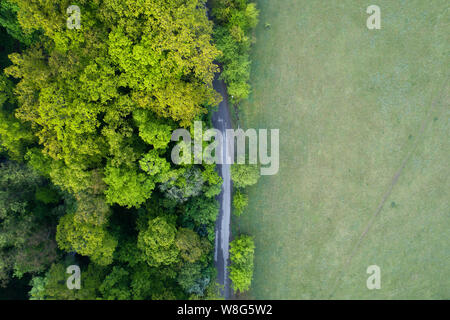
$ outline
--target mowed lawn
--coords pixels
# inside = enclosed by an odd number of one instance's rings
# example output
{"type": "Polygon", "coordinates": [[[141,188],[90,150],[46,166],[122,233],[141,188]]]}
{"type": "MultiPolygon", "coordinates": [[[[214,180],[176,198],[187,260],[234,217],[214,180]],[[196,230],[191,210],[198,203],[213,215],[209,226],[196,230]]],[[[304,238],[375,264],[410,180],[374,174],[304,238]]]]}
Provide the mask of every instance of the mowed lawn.
{"type": "Polygon", "coordinates": [[[358,1],[259,0],[260,23],[255,32],[256,40],[252,53],[252,96],[241,108],[241,121],[245,128],[280,128],[280,169],[277,176],[263,176],[257,185],[249,189],[249,206],[239,221],[240,231],[254,236],[256,245],[254,278],[249,297],[259,299],[363,299],[450,298],[450,196],[449,165],[450,156],[449,105],[449,53],[450,15],[448,1],[396,0],[358,1]],[[372,4],[381,6],[382,30],[368,30],[366,8],[372,4]],[[371,264],[381,267],[381,290],[368,290],[366,270],[371,264]]]}

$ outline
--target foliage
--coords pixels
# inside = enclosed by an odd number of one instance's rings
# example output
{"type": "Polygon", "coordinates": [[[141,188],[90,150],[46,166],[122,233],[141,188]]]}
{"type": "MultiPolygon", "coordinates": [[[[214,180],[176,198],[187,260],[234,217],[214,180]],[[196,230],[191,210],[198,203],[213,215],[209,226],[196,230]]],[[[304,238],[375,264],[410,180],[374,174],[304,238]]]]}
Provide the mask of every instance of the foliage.
{"type": "Polygon", "coordinates": [[[232,280],[232,284],[234,292],[242,292],[247,291],[250,287],[253,275],[253,271],[254,267],[253,263],[254,257],[254,243],[252,237],[245,235],[243,235],[233,240],[230,244],[230,258],[231,262],[230,269],[230,279],[232,280]]]}
{"type": "Polygon", "coordinates": [[[178,254],[179,256],[179,250],[176,245],[175,240],[177,231],[174,225],[166,221],[166,219],[162,217],[157,217],[157,218],[150,220],[146,229],[139,232],[137,245],[139,249],[141,249],[144,259],[148,264],[148,265],[157,267],[163,265],[168,265],[173,264],[179,261],[178,254]]]}
{"type": "Polygon", "coordinates": [[[99,290],[105,300],[130,300],[131,294],[129,288],[129,272],[124,269],[120,267],[114,266],[111,272],[106,277],[100,286],[99,290]]]}
{"type": "Polygon", "coordinates": [[[17,5],[13,1],[5,0],[0,1],[0,26],[4,27],[8,33],[10,35],[19,41],[27,45],[31,43],[33,39],[33,35],[24,33],[21,26],[17,20],[17,13],[19,9],[17,5]]]}
{"type": "Polygon", "coordinates": [[[152,190],[154,189],[155,185],[154,181],[146,175],[144,173],[138,172],[136,167],[132,168],[116,168],[111,166],[107,166],[104,181],[109,186],[105,193],[108,204],[118,204],[122,206],[132,207],[133,206],[138,207],[150,198],[152,190]]]}
{"type": "Polygon", "coordinates": [[[2,73],[0,73],[0,150],[4,148],[12,159],[21,160],[25,151],[27,145],[31,144],[34,140],[34,136],[29,130],[29,126],[24,125],[22,122],[14,117],[15,98],[13,94],[13,90],[14,86],[12,81],[11,81],[2,73]]]}
{"type": "Polygon", "coordinates": [[[211,281],[205,289],[204,288],[203,296],[192,294],[190,295],[189,300],[224,300],[224,298],[221,294],[220,291],[220,287],[216,282],[212,281],[211,281]]]}
{"type": "Polygon", "coordinates": [[[234,214],[239,217],[243,212],[247,206],[248,204],[248,195],[238,190],[234,193],[233,198],[233,208],[234,206],[233,214],[234,214]]]}
{"type": "Polygon", "coordinates": [[[186,169],[184,168],[178,171],[176,176],[171,178],[167,182],[160,184],[160,191],[162,191],[166,197],[172,201],[177,203],[181,203],[186,202],[189,198],[199,196],[204,187],[204,177],[199,167],[195,166],[192,166],[186,169]]]}
{"type": "Polygon", "coordinates": [[[205,225],[215,221],[218,213],[219,205],[216,199],[212,198],[202,197],[195,197],[189,201],[186,205],[185,217],[190,219],[197,225],[205,225]]]}
{"type": "Polygon", "coordinates": [[[233,182],[236,187],[240,188],[244,188],[248,186],[254,185],[259,181],[260,173],[258,165],[246,164],[233,164],[231,167],[231,177],[233,182]]]}
{"type": "Polygon", "coordinates": [[[131,283],[133,299],[150,299],[154,300],[165,299],[175,299],[183,296],[181,289],[177,286],[176,279],[176,273],[175,269],[171,267],[157,268],[151,268],[146,264],[139,264],[133,269],[131,283]]]}
{"type": "Polygon", "coordinates": [[[106,230],[105,226],[84,222],[83,219],[79,219],[77,213],[70,213],[61,218],[57,228],[56,240],[60,249],[72,252],[76,252],[81,255],[90,256],[91,260],[102,266],[112,263],[113,254],[117,245],[117,240],[106,230]]]}
{"type": "Polygon", "coordinates": [[[251,42],[250,33],[251,29],[257,25],[259,12],[254,3],[249,3],[248,0],[218,0],[213,2],[212,14],[217,25],[214,31],[214,36],[215,42],[218,48],[222,53],[218,60],[223,65],[223,70],[221,77],[229,87],[227,89],[233,103],[238,103],[248,98],[250,91],[250,85],[248,84],[250,77],[250,59],[249,54],[251,42]]]}
{"type": "Polygon", "coordinates": [[[210,251],[211,247],[210,243],[205,239],[201,239],[197,233],[192,230],[184,228],[179,228],[176,238],[176,245],[180,251],[181,258],[188,262],[193,263],[201,259],[204,255],[210,251]]]}
{"type": "Polygon", "coordinates": [[[51,267],[44,277],[34,277],[31,282],[32,288],[30,292],[30,299],[35,300],[94,300],[98,297],[100,297],[98,290],[102,284],[102,279],[105,275],[105,270],[90,264],[87,269],[81,268],[81,288],[77,289],[69,290],[66,283],[68,275],[65,270],[67,266],[63,263],[52,264],[51,267]]]}
{"type": "Polygon", "coordinates": [[[152,146],[156,149],[166,149],[170,141],[172,133],[175,128],[175,124],[164,119],[158,118],[155,114],[150,111],[138,109],[133,112],[133,117],[139,129],[139,135],[143,141],[152,146]]]}
{"type": "Polygon", "coordinates": [[[29,293],[30,297],[30,300],[44,300],[45,298],[45,288],[47,284],[48,280],[47,278],[43,277],[36,276],[35,278],[34,276],[30,282],[30,286],[32,287],[29,293]]]}
{"type": "Polygon", "coordinates": [[[210,44],[212,27],[200,5],[203,1],[193,0],[186,1],[172,0],[141,2],[129,1],[80,1],[83,25],[81,30],[66,29],[65,20],[68,1],[49,1],[44,4],[37,0],[14,0],[19,9],[18,15],[21,25],[27,30],[42,30],[46,40],[32,46],[22,53],[9,55],[13,64],[4,71],[19,80],[16,90],[19,107],[16,112],[16,116],[31,125],[45,153],[57,164],[52,165],[50,174],[60,185],[73,192],[83,191],[90,187],[89,174],[94,169],[104,170],[105,179],[109,186],[107,193],[108,202],[126,206],[140,206],[150,195],[150,191],[154,188],[153,181],[145,181],[133,163],[144,155],[145,143],[163,151],[170,140],[169,133],[176,121],[185,126],[190,125],[194,118],[207,111],[205,106],[217,104],[218,100],[211,84],[216,67],[213,63],[219,52],[210,44]],[[138,128],[141,141],[132,133],[138,128]],[[107,167],[103,167],[105,160],[109,160],[107,167]],[[129,198],[120,195],[127,194],[129,198]]]}
{"type": "Polygon", "coordinates": [[[203,192],[205,196],[211,198],[216,196],[220,194],[222,186],[222,179],[219,175],[215,170],[215,165],[211,165],[205,164],[205,168],[202,172],[203,179],[207,182],[203,187],[203,192]]]}
{"type": "Polygon", "coordinates": [[[52,229],[55,223],[50,216],[54,210],[52,206],[47,207],[37,203],[34,197],[36,190],[46,183],[45,179],[26,166],[12,162],[0,163],[0,286],[4,285],[11,279],[11,271],[17,278],[26,273],[36,273],[44,271],[57,257],[56,244],[52,237],[52,229]],[[44,219],[45,215],[40,212],[44,212],[48,216],[44,219]]]}
{"type": "Polygon", "coordinates": [[[30,299],[186,299],[191,295],[203,296],[213,280],[211,250],[218,207],[214,197],[220,193],[222,182],[213,165],[178,166],[169,162],[172,131],[181,126],[187,128],[218,104],[220,95],[213,90],[212,81],[219,67],[213,63],[221,53],[212,43],[213,23],[206,17],[205,0],[151,0],[147,1],[81,0],[76,3],[81,9],[81,30],[66,28],[68,0],[8,0],[0,2],[0,26],[2,30],[0,56],[0,104],[0,208],[0,283],[4,284],[27,273],[32,275],[30,299]],[[73,258],[82,268],[82,290],[68,290],[65,284],[67,257],[73,258]],[[191,264],[197,264],[195,278],[187,279],[191,264]]]}
{"type": "Polygon", "coordinates": [[[203,296],[205,290],[211,280],[202,270],[202,265],[197,263],[195,264],[189,263],[184,265],[182,269],[177,278],[178,282],[185,292],[189,294],[193,294],[203,296]]]}

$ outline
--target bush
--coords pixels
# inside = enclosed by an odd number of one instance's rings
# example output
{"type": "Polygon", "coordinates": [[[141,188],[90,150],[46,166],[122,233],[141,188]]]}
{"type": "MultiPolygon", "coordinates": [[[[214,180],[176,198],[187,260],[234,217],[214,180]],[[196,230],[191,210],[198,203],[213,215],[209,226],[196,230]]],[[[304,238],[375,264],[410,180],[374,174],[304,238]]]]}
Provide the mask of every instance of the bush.
{"type": "Polygon", "coordinates": [[[234,209],[233,213],[237,216],[239,217],[243,212],[246,207],[247,207],[248,203],[248,195],[245,195],[247,194],[240,192],[239,190],[237,191],[236,191],[233,197],[233,205],[234,209]]]}
{"type": "Polygon", "coordinates": [[[236,187],[241,188],[245,188],[246,186],[250,186],[255,184],[259,181],[260,174],[258,165],[246,164],[233,164],[231,168],[231,177],[236,187]]]}
{"type": "Polygon", "coordinates": [[[230,270],[230,278],[232,281],[233,292],[238,292],[236,291],[242,292],[247,291],[250,287],[253,275],[254,265],[254,250],[255,246],[252,237],[246,235],[242,235],[234,240],[230,244],[230,257],[231,261],[230,270]]]}

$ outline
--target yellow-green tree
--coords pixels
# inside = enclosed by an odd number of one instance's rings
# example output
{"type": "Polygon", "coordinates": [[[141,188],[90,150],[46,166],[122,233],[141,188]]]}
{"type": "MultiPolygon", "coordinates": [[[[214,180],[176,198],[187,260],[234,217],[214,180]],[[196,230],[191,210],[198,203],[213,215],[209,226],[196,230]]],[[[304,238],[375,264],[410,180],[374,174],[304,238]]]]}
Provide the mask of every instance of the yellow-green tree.
{"type": "MultiPolygon", "coordinates": [[[[164,149],[170,140],[169,132],[177,122],[184,126],[189,126],[195,118],[208,111],[207,107],[218,102],[217,95],[211,85],[217,67],[213,62],[219,52],[211,43],[212,24],[208,20],[201,0],[161,0],[147,1],[115,0],[79,1],[81,12],[81,30],[68,29],[66,25],[68,1],[11,0],[17,4],[19,21],[25,31],[41,30],[41,40],[22,53],[9,55],[13,65],[4,70],[7,74],[20,80],[15,89],[19,107],[15,113],[18,118],[30,124],[44,151],[56,164],[52,166],[50,174],[58,184],[73,192],[78,192],[89,187],[91,171],[103,167],[106,159],[112,168],[106,174],[113,174],[114,170],[133,171],[135,162],[140,159],[148,148],[164,149]],[[136,129],[139,133],[139,137],[133,134],[136,129]]],[[[126,182],[109,178],[109,185],[113,190],[115,181],[127,186],[126,182]]],[[[129,205],[143,202],[146,198],[142,197],[129,205]]]]}

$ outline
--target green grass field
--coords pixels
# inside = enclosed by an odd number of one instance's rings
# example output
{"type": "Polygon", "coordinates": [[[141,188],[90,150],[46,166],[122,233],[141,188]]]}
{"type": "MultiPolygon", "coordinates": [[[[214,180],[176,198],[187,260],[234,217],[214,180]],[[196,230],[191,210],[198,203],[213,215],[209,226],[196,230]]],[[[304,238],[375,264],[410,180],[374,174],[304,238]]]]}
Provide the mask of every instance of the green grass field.
{"type": "Polygon", "coordinates": [[[449,1],[396,0],[358,1],[259,0],[260,23],[255,32],[256,40],[252,53],[252,96],[241,108],[241,120],[246,128],[280,128],[280,170],[277,176],[263,176],[257,185],[249,189],[250,204],[239,221],[241,232],[255,236],[255,274],[249,297],[259,299],[389,299],[450,298],[450,263],[449,100],[449,1]],[[368,30],[366,7],[375,3],[381,8],[382,30],[368,30]],[[368,290],[366,268],[377,264],[381,269],[381,290],[368,290]]]}

